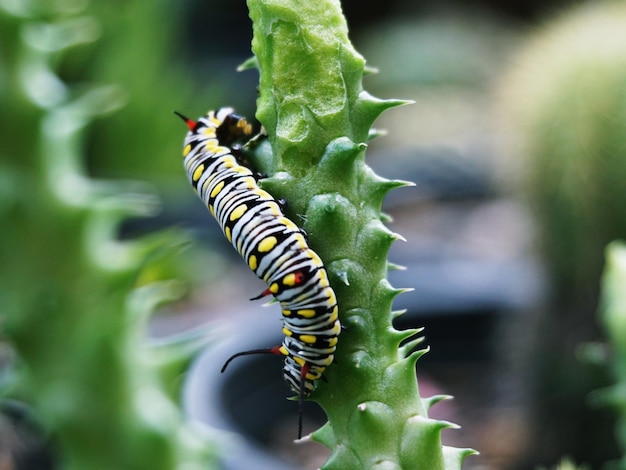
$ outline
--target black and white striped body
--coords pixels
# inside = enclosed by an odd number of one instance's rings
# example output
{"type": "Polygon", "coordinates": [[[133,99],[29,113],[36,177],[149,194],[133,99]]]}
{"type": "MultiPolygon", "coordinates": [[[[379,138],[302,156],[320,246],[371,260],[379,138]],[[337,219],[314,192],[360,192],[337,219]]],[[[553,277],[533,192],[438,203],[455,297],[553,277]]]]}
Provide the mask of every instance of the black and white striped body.
{"type": "Polygon", "coordinates": [[[327,366],[332,363],[340,329],[335,293],[330,286],[325,268],[319,256],[309,248],[301,230],[282,213],[279,203],[268,193],[259,187],[251,170],[239,163],[233,154],[241,150],[233,144],[237,139],[250,137],[251,127],[245,119],[234,114],[232,108],[223,108],[210,112],[196,121],[185,119],[190,130],[184,141],[184,165],[190,181],[198,195],[218,222],[226,237],[256,275],[268,284],[268,288],[263,295],[273,295],[280,303],[282,310],[284,339],[281,345],[268,351],[285,356],[284,377],[292,389],[302,397],[309,394],[327,366]]]}

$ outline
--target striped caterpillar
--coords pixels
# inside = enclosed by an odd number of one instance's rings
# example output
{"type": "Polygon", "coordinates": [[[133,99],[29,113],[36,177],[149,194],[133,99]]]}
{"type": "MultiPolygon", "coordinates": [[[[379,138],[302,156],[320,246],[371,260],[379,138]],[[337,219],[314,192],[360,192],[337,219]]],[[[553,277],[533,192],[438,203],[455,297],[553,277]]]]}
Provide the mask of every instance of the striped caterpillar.
{"type": "Polygon", "coordinates": [[[176,113],[187,124],[189,131],[184,141],[184,166],[190,182],[221,228],[226,237],[256,275],[269,287],[251,301],[271,294],[279,301],[282,309],[284,338],[281,345],[236,353],[228,359],[222,369],[222,373],[234,358],[245,355],[267,353],[284,356],[283,376],[288,385],[300,397],[298,439],[302,433],[302,405],[304,398],[314,390],[316,381],[321,378],[324,371],[333,361],[340,328],[335,294],[329,283],[327,273],[320,258],[308,245],[303,233],[295,223],[283,215],[280,203],[258,186],[252,171],[240,163],[243,155],[241,144],[236,142],[251,138],[252,127],[244,118],[235,114],[231,107],[209,112],[196,121],[176,113]]]}

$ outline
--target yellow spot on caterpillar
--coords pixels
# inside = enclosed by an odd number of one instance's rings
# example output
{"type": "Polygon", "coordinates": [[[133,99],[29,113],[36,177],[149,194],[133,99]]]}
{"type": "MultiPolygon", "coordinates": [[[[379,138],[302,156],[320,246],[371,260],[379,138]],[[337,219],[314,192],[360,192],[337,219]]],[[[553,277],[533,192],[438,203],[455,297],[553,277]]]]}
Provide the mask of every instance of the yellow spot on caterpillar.
{"type": "Polygon", "coordinates": [[[340,322],[335,322],[334,327],[333,325],[332,333],[336,335],[338,335],[340,333],[340,329],[341,327],[339,323],[340,322]]]}
{"type": "MultiPolygon", "coordinates": [[[[306,250],[308,247],[306,243],[306,241],[303,236],[299,235],[301,236],[297,236],[297,240],[298,246],[301,250],[306,250]]],[[[294,230],[296,230],[298,229],[296,226],[294,230]]],[[[315,265],[315,260],[313,260],[313,261],[315,265]]]]}
{"type": "Polygon", "coordinates": [[[316,337],[312,335],[300,335],[299,339],[304,342],[310,344],[314,344],[316,341],[316,337]]]}
{"type": "Polygon", "coordinates": [[[290,316],[292,312],[293,311],[287,310],[282,310],[283,317],[284,316],[290,316]]]}
{"type": "Polygon", "coordinates": [[[296,275],[293,273],[287,275],[283,278],[282,283],[287,286],[294,286],[296,283],[296,275]]]}
{"type": "Polygon", "coordinates": [[[262,253],[265,253],[270,251],[275,247],[277,243],[277,239],[273,236],[269,236],[264,239],[259,243],[258,247],[258,251],[262,253]]]}
{"type": "Polygon", "coordinates": [[[330,355],[324,362],[325,365],[328,366],[332,363],[334,359],[334,355],[330,355]]]}
{"type": "Polygon", "coordinates": [[[247,209],[247,205],[246,204],[242,204],[238,206],[231,212],[230,217],[230,221],[234,221],[238,219],[245,213],[247,209]]]}
{"type": "Polygon", "coordinates": [[[329,322],[333,322],[337,320],[338,318],[338,309],[336,305],[332,313],[329,318],[329,322]]]}
{"type": "Polygon", "coordinates": [[[335,337],[328,340],[328,346],[336,346],[337,342],[338,342],[338,338],[335,337]]]}
{"type": "Polygon", "coordinates": [[[293,358],[296,363],[300,366],[303,367],[306,363],[306,362],[303,358],[295,356],[293,358]]]}
{"type": "Polygon", "coordinates": [[[192,180],[195,182],[197,182],[201,176],[205,169],[205,167],[203,163],[202,165],[198,166],[194,172],[192,176],[192,180]]]}
{"type": "Polygon", "coordinates": [[[212,216],[215,217],[215,212],[214,208],[212,204],[209,205],[209,210],[212,216]]]}
{"type": "Polygon", "coordinates": [[[224,182],[222,181],[219,182],[211,192],[210,195],[211,198],[215,198],[223,188],[224,186],[224,182]]]}
{"type": "Polygon", "coordinates": [[[231,235],[231,229],[229,227],[225,227],[225,235],[228,241],[231,242],[232,242],[231,235]]]}
{"type": "Polygon", "coordinates": [[[299,310],[297,311],[298,315],[299,315],[306,318],[312,318],[316,315],[316,311],[312,309],[302,309],[304,310],[299,310]]]}
{"type": "Polygon", "coordinates": [[[276,294],[279,290],[279,287],[277,283],[274,283],[270,285],[269,290],[272,294],[276,294]]]}
{"type": "Polygon", "coordinates": [[[249,266],[252,271],[256,271],[256,270],[258,266],[257,259],[255,255],[251,255],[248,260],[248,262],[249,266]]]}
{"type": "Polygon", "coordinates": [[[188,155],[192,148],[190,144],[188,144],[184,147],[183,152],[183,157],[186,157],[188,155]]]}
{"type": "Polygon", "coordinates": [[[279,351],[282,355],[289,356],[289,351],[283,346],[282,345],[279,349],[279,351]]]}
{"type": "Polygon", "coordinates": [[[313,250],[309,250],[308,254],[309,254],[311,262],[316,266],[321,267],[323,266],[323,262],[322,261],[319,257],[313,250]]]}
{"type": "Polygon", "coordinates": [[[273,204],[270,208],[270,212],[272,215],[276,217],[280,217],[282,215],[279,207],[278,204],[273,204]]]}
{"type": "Polygon", "coordinates": [[[296,231],[298,231],[298,228],[295,223],[294,223],[289,219],[285,217],[281,217],[280,220],[281,223],[291,230],[296,231]]]}
{"type": "Polygon", "coordinates": [[[321,373],[311,373],[311,372],[305,375],[305,377],[306,379],[314,381],[314,380],[318,380],[321,376],[321,373]]]}
{"type": "Polygon", "coordinates": [[[243,175],[247,175],[251,174],[250,170],[247,168],[240,165],[238,165],[232,170],[239,174],[243,175]]]}
{"type": "Polygon", "coordinates": [[[282,332],[285,336],[290,337],[294,334],[291,331],[285,327],[283,327],[282,330],[282,332]]]}

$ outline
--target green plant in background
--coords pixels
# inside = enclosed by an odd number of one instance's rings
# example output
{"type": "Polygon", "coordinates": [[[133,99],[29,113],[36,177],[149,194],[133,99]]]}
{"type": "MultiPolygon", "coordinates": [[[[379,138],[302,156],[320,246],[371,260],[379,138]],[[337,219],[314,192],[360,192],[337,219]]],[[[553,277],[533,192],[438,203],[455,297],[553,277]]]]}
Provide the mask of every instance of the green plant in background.
{"type": "Polygon", "coordinates": [[[382,224],[381,204],[386,192],[408,183],[387,180],[375,174],[363,161],[373,122],[383,111],[406,102],[398,100],[380,100],[363,91],[361,82],[366,61],[354,50],[347,36],[347,27],[337,0],[310,2],[306,0],[249,0],[248,4],[253,22],[253,50],[260,77],[257,117],[266,128],[271,151],[262,145],[257,152],[257,164],[269,177],[260,181],[261,186],[277,198],[287,199],[289,218],[302,222],[313,248],[326,263],[338,299],[343,330],[338,346],[335,363],[326,372],[328,383],[321,383],[312,396],[326,411],[330,422],[312,434],[312,439],[327,445],[333,451],[324,469],[396,468],[457,469],[470,450],[441,447],[441,431],[455,425],[428,417],[428,408],[444,397],[420,399],[415,372],[415,363],[426,350],[412,351],[422,338],[414,338],[418,331],[399,331],[393,328],[391,320],[400,313],[391,310],[393,299],[404,290],[393,288],[385,278],[391,266],[387,259],[388,248],[399,237],[382,224]]]}
{"type": "Polygon", "coordinates": [[[611,240],[626,237],[626,177],[626,86],[626,3],[618,1],[585,2],[551,20],[531,36],[502,85],[501,103],[514,132],[507,143],[508,149],[517,159],[519,171],[524,176],[523,191],[537,222],[538,238],[552,290],[545,309],[535,321],[527,323],[526,336],[515,330],[515,339],[522,337],[527,341],[519,355],[526,358],[529,373],[523,380],[523,386],[530,389],[534,434],[541,435],[529,452],[529,458],[538,461],[552,461],[564,453],[596,466],[614,451],[610,434],[610,415],[587,409],[584,404],[587,394],[607,381],[598,369],[577,360],[575,352],[579,344],[591,341],[597,337],[594,315],[597,303],[604,248],[611,240]]]}
{"type": "MultiPolygon", "coordinates": [[[[558,464],[551,468],[555,470],[589,470],[588,466],[579,466],[567,458],[563,458],[558,464]]],[[[546,467],[538,467],[537,470],[547,470],[546,467]]]]}
{"type": "Polygon", "coordinates": [[[179,391],[173,384],[193,355],[210,338],[206,332],[151,346],[144,338],[146,319],[155,306],[180,294],[180,282],[163,280],[134,287],[141,271],[167,256],[182,239],[172,233],[123,242],[116,239],[120,223],[129,217],[145,216],[155,211],[155,199],[139,184],[90,180],[85,171],[84,145],[86,132],[94,119],[121,108],[125,100],[119,88],[85,83],[78,91],[67,86],[59,77],[55,69],[71,50],[97,39],[98,21],[85,14],[85,2],[68,0],[29,2],[3,0],[0,4],[0,90],[2,121],[0,128],[0,241],[0,306],[4,334],[18,354],[14,382],[3,392],[31,404],[36,417],[59,445],[58,456],[64,469],[205,469],[215,462],[215,448],[185,422],[175,402],[179,391]]]}
{"type": "Polygon", "coordinates": [[[169,156],[179,154],[179,130],[171,118],[172,105],[196,100],[200,103],[209,103],[221,94],[219,83],[212,82],[201,89],[192,89],[183,61],[186,57],[177,50],[177,43],[174,38],[180,37],[182,10],[190,2],[173,2],[165,0],[133,0],[124,2],[91,2],[87,12],[100,22],[100,38],[76,51],[63,62],[61,71],[66,80],[79,83],[85,80],[119,84],[130,99],[130,103],[116,114],[115,119],[101,120],[92,126],[89,142],[90,168],[94,174],[106,177],[131,177],[158,184],[162,190],[177,180],[179,162],[169,156]]]}
{"type": "Polygon", "coordinates": [[[600,321],[607,338],[610,349],[609,363],[615,383],[607,388],[596,391],[591,397],[593,403],[610,407],[617,415],[618,419],[615,434],[622,457],[619,461],[611,462],[606,468],[626,470],[626,288],[626,245],[622,242],[613,242],[607,247],[606,256],[606,265],[602,280],[602,296],[599,313],[600,321]]]}
{"type": "Polygon", "coordinates": [[[623,135],[626,128],[626,91],[624,87],[626,56],[626,8],[621,1],[601,1],[582,5],[556,18],[529,40],[504,83],[503,101],[517,131],[517,139],[522,155],[530,160],[528,168],[520,168],[526,179],[527,193],[533,208],[539,219],[542,241],[555,286],[560,296],[571,297],[573,291],[582,295],[597,291],[597,280],[602,269],[602,253],[607,243],[626,232],[626,218],[614,216],[623,209],[626,198],[626,180],[621,177],[626,159],[623,135]]]}

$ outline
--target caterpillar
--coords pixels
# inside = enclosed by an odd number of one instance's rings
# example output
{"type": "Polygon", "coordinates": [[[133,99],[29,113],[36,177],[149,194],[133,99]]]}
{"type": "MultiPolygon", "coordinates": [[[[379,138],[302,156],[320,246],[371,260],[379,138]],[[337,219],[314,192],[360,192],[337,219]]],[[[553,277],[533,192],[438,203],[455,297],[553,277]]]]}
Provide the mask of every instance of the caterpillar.
{"type": "Polygon", "coordinates": [[[230,357],[222,367],[222,373],[232,360],[243,355],[267,353],[284,356],[283,376],[288,385],[299,397],[298,439],[302,434],[302,402],[315,388],[316,381],[320,379],[325,369],[332,363],[341,327],[338,317],[338,308],[335,294],[329,283],[327,272],[320,257],[309,247],[303,232],[295,223],[283,214],[282,203],[259,187],[253,171],[243,164],[243,141],[250,140],[252,126],[245,118],[234,113],[233,108],[223,108],[210,112],[194,121],[176,112],[189,128],[183,148],[184,166],[190,182],[221,228],[225,236],[256,275],[269,286],[252,301],[272,294],[281,304],[284,338],[281,344],[273,347],[239,352],[230,357]]]}

